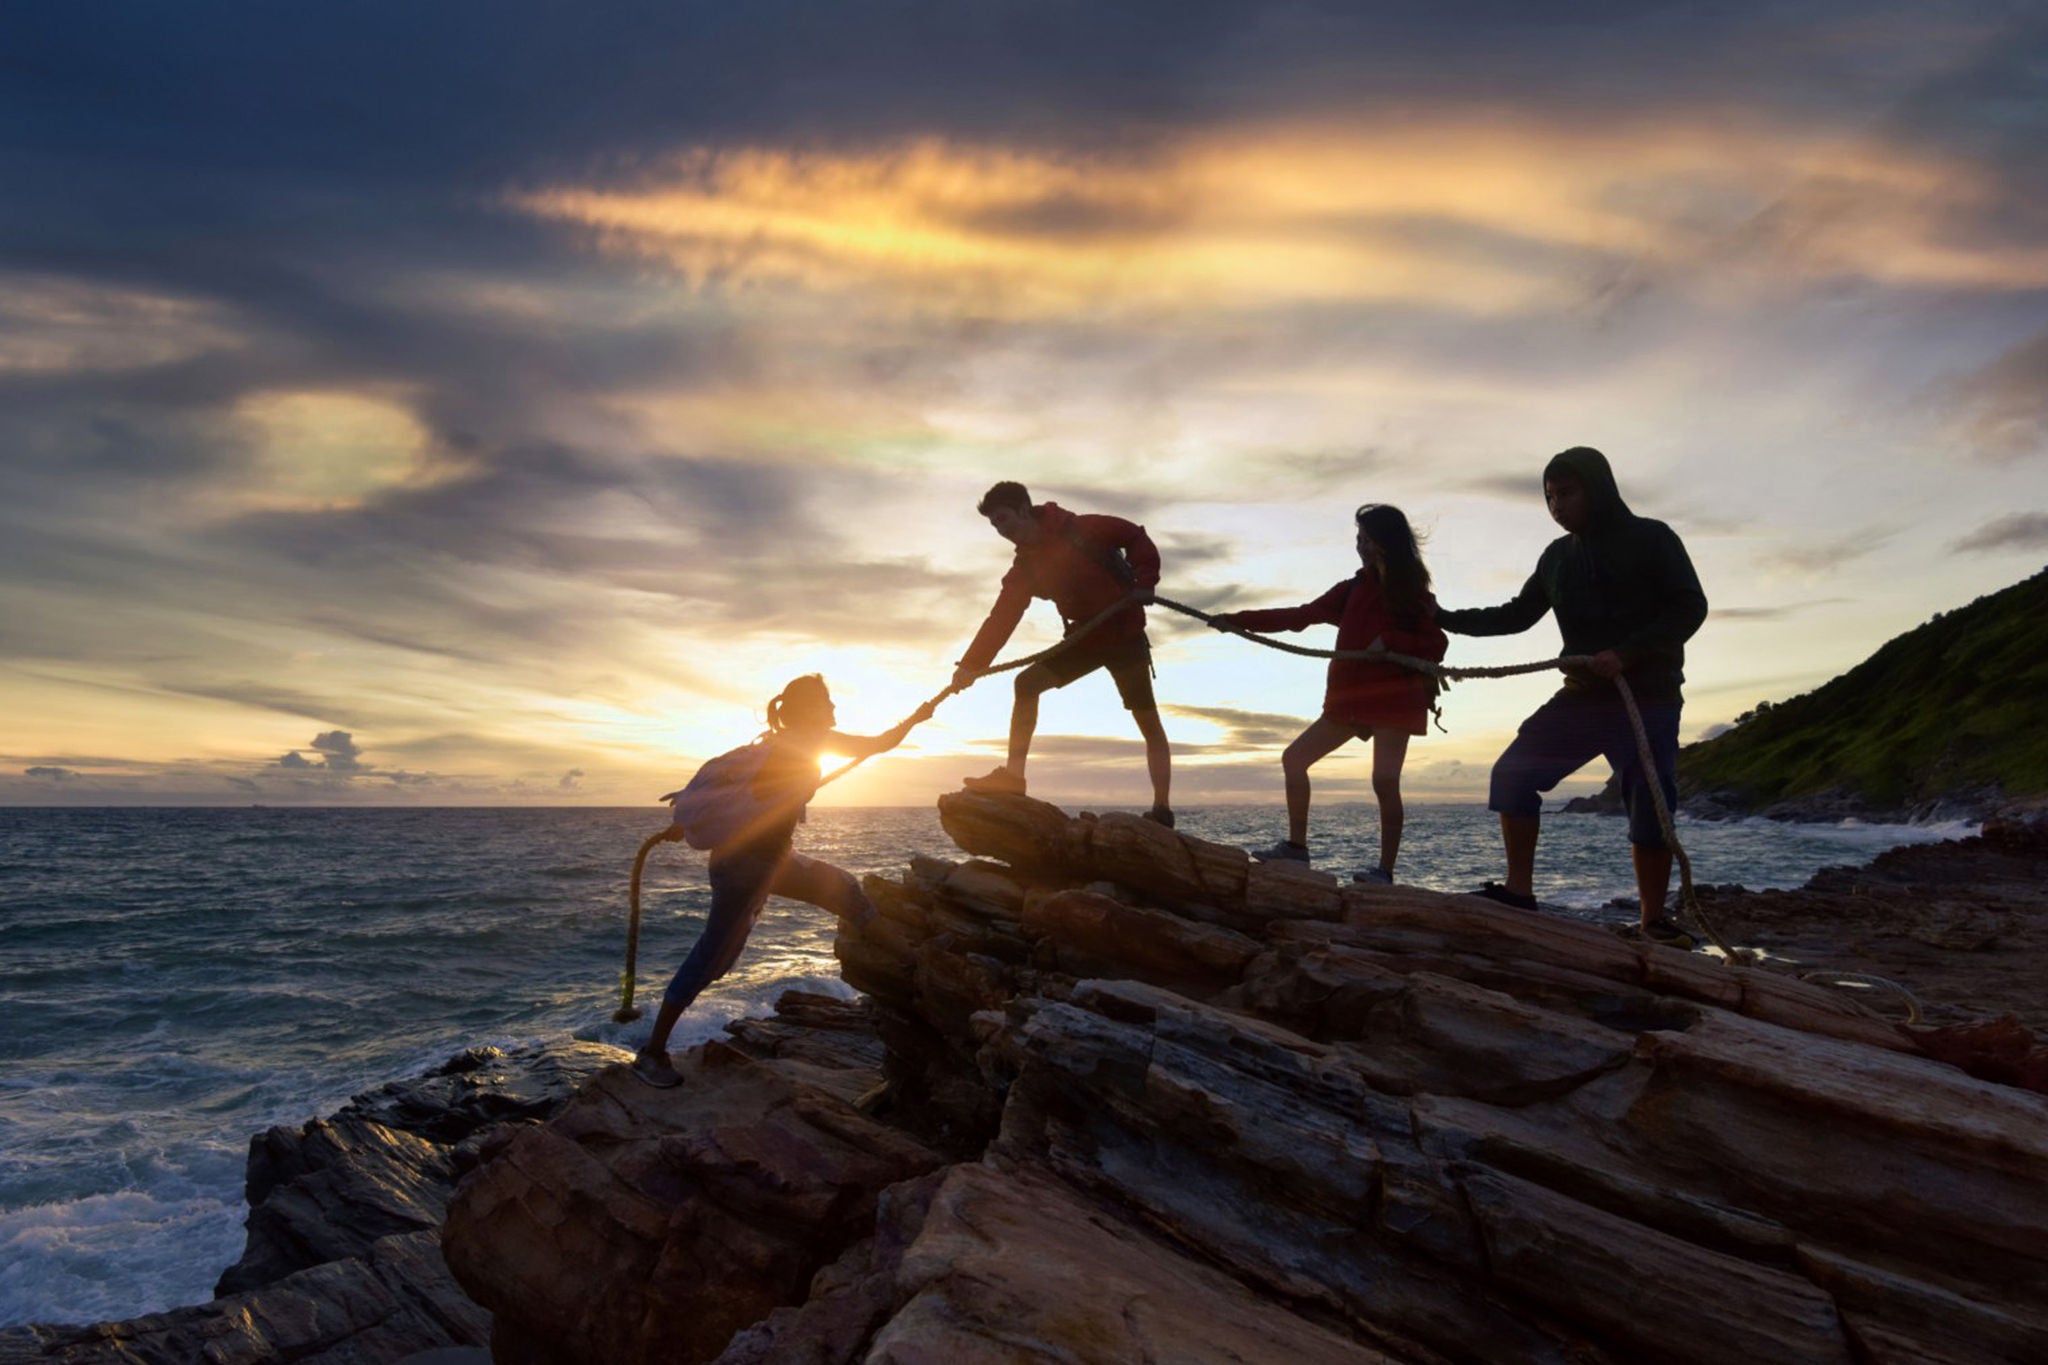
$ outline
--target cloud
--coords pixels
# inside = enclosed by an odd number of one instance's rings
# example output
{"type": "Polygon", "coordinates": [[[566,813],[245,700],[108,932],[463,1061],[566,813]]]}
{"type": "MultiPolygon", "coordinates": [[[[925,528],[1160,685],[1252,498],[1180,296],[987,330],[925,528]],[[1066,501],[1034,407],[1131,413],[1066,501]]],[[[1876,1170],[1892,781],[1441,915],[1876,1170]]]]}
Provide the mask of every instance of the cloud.
{"type": "Polygon", "coordinates": [[[1307,719],[1283,714],[1257,712],[1228,708],[1188,706],[1167,703],[1161,708],[1171,714],[1207,722],[1225,731],[1224,749],[1269,748],[1292,742],[1308,724],[1307,719]]]}
{"type": "Polygon", "coordinates": [[[288,751],[275,761],[274,767],[304,773],[317,773],[348,777],[371,775],[393,778],[398,775],[377,772],[363,766],[360,760],[361,751],[349,731],[333,730],[316,734],[307,747],[320,756],[320,762],[313,762],[300,750],[288,751]]]}
{"type": "Polygon", "coordinates": [[[560,790],[575,790],[586,775],[584,770],[579,768],[572,768],[562,775],[557,785],[560,790]]]}
{"type": "Polygon", "coordinates": [[[1713,607],[1710,612],[1714,620],[1727,622],[1744,621],[1768,622],[1785,619],[1817,608],[1842,604],[1852,599],[1837,597],[1830,597],[1774,606],[1754,607],[1713,607]]]}
{"type": "Polygon", "coordinates": [[[1894,537],[1896,530],[1891,528],[1868,528],[1843,535],[1785,547],[1762,556],[1762,562],[1779,569],[1806,575],[1822,575],[1834,572],[1877,551],[1894,537]]]}
{"type": "Polygon", "coordinates": [[[2048,454],[2048,332],[2006,351],[1995,361],[1951,385],[1948,400],[1956,415],[1953,428],[1973,453],[1992,462],[2006,462],[2048,454]]]}
{"type": "Polygon", "coordinates": [[[1952,551],[1980,553],[2007,550],[2035,550],[2048,544],[2048,513],[2017,513],[1990,521],[1952,544],[1952,551]]]}
{"type": "Polygon", "coordinates": [[[23,770],[25,776],[54,783],[61,783],[77,779],[82,775],[70,769],[56,766],[32,766],[23,770]]]}

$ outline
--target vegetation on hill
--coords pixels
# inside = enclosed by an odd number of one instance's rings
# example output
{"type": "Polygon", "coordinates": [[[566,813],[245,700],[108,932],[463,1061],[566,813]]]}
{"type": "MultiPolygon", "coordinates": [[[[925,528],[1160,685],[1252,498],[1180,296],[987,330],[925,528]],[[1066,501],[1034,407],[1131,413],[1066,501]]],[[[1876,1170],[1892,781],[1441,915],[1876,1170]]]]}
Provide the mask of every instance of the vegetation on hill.
{"type": "Polygon", "coordinates": [[[1863,663],[1814,691],[1747,712],[1728,732],[1682,749],[1679,765],[1681,795],[1724,794],[1749,810],[1830,793],[1857,798],[1872,811],[1904,810],[1946,797],[1967,797],[1994,787],[2008,799],[2048,796],[2048,569],[2020,583],[1941,615],[1887,643],[1863,663]]]}

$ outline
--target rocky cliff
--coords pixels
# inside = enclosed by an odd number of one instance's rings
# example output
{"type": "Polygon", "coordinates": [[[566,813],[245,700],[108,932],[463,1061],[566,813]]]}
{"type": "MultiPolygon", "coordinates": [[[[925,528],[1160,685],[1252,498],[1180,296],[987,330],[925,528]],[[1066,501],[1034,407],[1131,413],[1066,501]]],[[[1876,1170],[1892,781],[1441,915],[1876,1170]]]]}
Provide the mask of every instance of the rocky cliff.
{"type": "Polygon", "coordinates": [[[274,1127],[252,1139],[247,1169],[248,1233],[243,1257],[222,1275],[213,1301],[124,1321],[82,1325],[37,1324],[0,1330],[0,1365],[61,1361],[71,1365],[242,1365],[286,1361],[299,1365],[387,1365],[421,1353],[486,1343],[491,1319],[451,1278],[440,1251],[440,1223],[458,1178],[476,1164],[479,1145],[513,1127],[532,1125],[560,1110],[579,1086],[620,1056],[613,1047],[566,1042],[516,1053],[471,1048],[430,1073],[359,1095],[336,1114],[295,1127],[274,1127]]]}
{"type": "Polygon", "coordinates": [[[450,1205],[442,1243],[457,1280],[494,1315],[492,1350],[502,1365],[587,1361],[852,1362],[1090,1361],[1978,1362],[2048,1360],[2048,1098],[1931,1061],[1915,1033],[1811,984],[1468,898],[1334,881],[1116,815],[1075,819],[1031,799],[956,795],[940,802],[945,826],[969,860],[917,860],[901,879],[868,881],[883,917],[837,945],[858,1005],[805,998],[679,1060],[686,1085],[654,1092],[616,1066],[601,1072],[551,1121],[498,1131],[450,1205]]]}

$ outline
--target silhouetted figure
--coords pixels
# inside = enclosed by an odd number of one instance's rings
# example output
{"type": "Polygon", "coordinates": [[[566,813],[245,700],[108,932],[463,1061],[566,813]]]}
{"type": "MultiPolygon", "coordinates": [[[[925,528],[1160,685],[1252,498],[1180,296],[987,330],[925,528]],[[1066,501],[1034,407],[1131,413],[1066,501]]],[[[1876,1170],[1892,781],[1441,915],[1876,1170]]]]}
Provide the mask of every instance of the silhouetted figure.
{"type": "MultiPolygon", "coordinates": [[[[1396,665],[1341,658],[1330,661],[1322,713],[1288,746],[1282,757],[1289,826],[1287,837],[1254,854],[1262,860],[1308,861],[1307,832],[1311,792],[1309,768],[1353,738],[1371,743],[1373,755],[1372,783],[1380,814],[1380,859],[1377,866],[1357,874],[1355,880],[1391,883],[1405,823],[1399,778],[1411,736],[1424,734],[1436,686],[1428,676],[1396,665]]],[[[1320,624],[1337,625],[1336,651],[1382,650],[1437,661],[1443,659],[1448,641],[1436,622],[1436,606],[1414,534],[1403,512],[1389,505],[1371,503],[1354,513],[1360,570],[1313,601],[1296,607],[1226,613],[1212,618],[1213,625],[1260,632],[1293,631],[1320,624]]]]}
{"type": "MultiPolygon", "coordinates": [[[[791,851],[793,835],[820,780],[819,757],[826,752],[861,758],[894,749],[914,725],[931,715],[930,702],[894,728],[874,736],[851,736],[834,731],[835,708],[823,679],[814,673],[794,679],[767,707],[768,730],[755,749],[746,750],[739,784],[715,795],[712,820],[734,831],[711,847],[707,866],[713,901],[701,937],[666,989],[649,1038],[631,1064],[636,1077],[661,1088],[680,1083],[667,1055],[667,1043],[675,1023],[700,993],[733,968],[770,894],[804,901],[865,926],[877,913],[855,879],[841,868],[791,851]]],[[[679,824],[671,837],[688,837],[679,824]]]]}
{"type": "MultiPolygon", "coordinates": [[[[957,665],[952,683],[961,687],[989,665],[1011,635],[1033,597],[1049,598],[1059,611],[1069,634],[1135,590],[1148,600],[1160,577],[1158,549],[1139,525],[1110,515],[1075,515],[1050,502],[1034,506],[1022,484],[1007,480],[993,485],[977,507],[997,532],[1017,547],[992,610],[957,665]]],[[[1023,794],[1026,765],[1037,721],[1039,696],[1099,669],[1107,669],[1144,740],[1154,800],[1147,817],[1172,827],[1170,800],[1171,754],[1153,693],[1150,651],[1141,601],[1116,614],[1064,651],[1025,668],[1017,676],[1006,763],[984,776],[965,780],[968,790],[1023,794]]]]}
{"type": "Polygon", "coordinates": [[[1500,607],[1439,611],[1438,622],[1449,632],[1476,636],[1518,634],[1554,610],[1567,654],[1591,656],[1590,669],[1568,672],[1561,690],[1526,720],[1493,769],[1488,807],[1499,813],[1507,866],[1505,885],[1489,884],[1479,893],[1520,908],[1533,908],[1533,868],[1540,827],[1541,794],[1597,756],[1605,756],[1621,780],[1645,934],[1666,939],[1685,936],[1664,914],[1672,857],[1659,823],[1627,714],[1613,680],[1625,677],[1639,705],[1666,802],[1676,809],[1675,769],[1682,698],[1684,645],[1707,617],[1707,601],[1680,538],[1663,522],[1633,515],[1621,497],[1606,457],[1590,447],[1575,447],[1553,457],[1543,472],[1544,495],[1552,517],[1567,534],[1549,544],[1518,596],[1500,607]]]}

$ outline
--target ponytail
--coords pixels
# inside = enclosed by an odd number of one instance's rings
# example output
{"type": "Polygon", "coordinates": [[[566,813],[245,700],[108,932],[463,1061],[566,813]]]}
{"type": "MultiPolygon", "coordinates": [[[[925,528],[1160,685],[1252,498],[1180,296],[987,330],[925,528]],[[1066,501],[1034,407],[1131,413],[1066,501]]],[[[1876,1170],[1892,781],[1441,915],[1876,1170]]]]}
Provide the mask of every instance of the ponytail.
{"type": "Polygon", "coordinates": [[[768,734],[779,734],[787,730],[791,724],[788,713],[793,706],[801,710],[808,702],[829,700],[829,693],[821,674],[815,673],[801,676],[793,680],[774,698],[768,703],[766,710],[768,734]]]}

